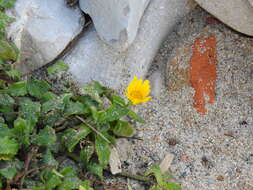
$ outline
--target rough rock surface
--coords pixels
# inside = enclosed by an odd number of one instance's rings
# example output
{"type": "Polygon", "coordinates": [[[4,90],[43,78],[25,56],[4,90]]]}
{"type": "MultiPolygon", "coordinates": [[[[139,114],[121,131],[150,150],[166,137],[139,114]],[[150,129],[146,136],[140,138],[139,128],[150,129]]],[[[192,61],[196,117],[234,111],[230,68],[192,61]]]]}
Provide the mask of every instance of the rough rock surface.
{"type": "Polygon", "coordinates": [[[134,40],[136,36],[143,13],[147,6],[150,0],[137,0],[139,1],[133,0],[80,0],[79,4],[80,4],[81,9],[85,12],[90,15],[93,21],[100,38],[108,44],[112,46],[120,49],[124,49],[128,47],[134,40]]]}
{"type": "Polygon", "coordinates": [[[248,0],[252,6],[253,8],[253,0],[248,0]]]}
{"type": "Polygon", "coordinates": [[[199,3],[199,5],[229,26],[238,31],[248,35],[253,36],[253,11],[252,0],[248,1],[249,0],[231,0],[227,1],[221,0],[197,0],[195,1],[199,3]]]}
{"type": "Polygon", "coordinates": [[[162,42],[168,33],[173,30],[176,23],[191,10],[192,4],[187,0],[156,0],[151,2],[143,17],[141,22],[139,31],[135,41],[129,48],[127,51],[121,52],[116,50],[103,42],[98,36],[93,26],[88,29],[73,49],[64,59],[65,63],[69,64],[71,72],[78,82],[83,83],[93,80],[97,80],[104,84],[116,89],[123,85],[125,85],[132,79],[133,75],[137,75],[138,77],[142,77],[146,74],[148,69],[162,42]]]}
{"type": "Polygon", "coordinates": [[[44,1],[36,0],[17,0],[15,7],[7,13],[17,20],[13,23],[12,23],[8,30],[8,35],[20,50],[20,59],[16,66],[18,70],[27,73],[36,69],[50,62],[55,59],[78,34],[82,31],[84,20],[80,10],[72,8],[68,8],[65,4],[63,0],[42,0],[44,1]]]}

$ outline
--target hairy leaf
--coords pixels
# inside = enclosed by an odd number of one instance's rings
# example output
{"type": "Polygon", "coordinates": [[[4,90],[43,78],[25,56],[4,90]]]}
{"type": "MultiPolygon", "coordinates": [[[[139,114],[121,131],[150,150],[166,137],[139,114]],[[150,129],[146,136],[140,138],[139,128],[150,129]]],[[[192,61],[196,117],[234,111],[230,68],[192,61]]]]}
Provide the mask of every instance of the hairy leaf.
{"type": "Polygon", "coordinates": [[[85,108],[83,104],[79,102],[74,102],[70,101],[68,105],[67,105],[65,110],[64,112],[64,116],[67,117],[71,115],[78,114],[83,114],[84,112],[84,108],[85,108]]]}
{"type": "Polygon", "coordinates": [[[52,127],[48,126],[47,125],[44,129],[40,130],[39,134],[35,136],[34,135],[33,142],[33,143],[39,145],[37,146],[42,146],[49,147],[53,145],[56,141],[56,136],[55,131],[52,127]]]}
{"type": "Polygon", "coordinates": [[[99,162],[100,164],[103,168],[107,166],[109,162],[110,154],[111,150],[110,146],[102,137],[98,136],[96,136],[95,141],[95,147],[98,157],[99,162]]]}
{"type": "Polygon", "coordinates": [[[129,110],[128,115],[131,119],[137,122],[142,123],[143,123],[144,125],[145,121],[133,111],[131,110],[129,110]]]}
{"type": "Polygon", "coordinates": [[[6,136],[7,137],[1,138],[0,139],[0,160],[5,158],[6,159],[10,159],[18,152],[19,148],[19,146],[15,139],[10,139],[10,138],[6,136]]]}
{"type": "Polygon", "coordinates": [[[28,120],[31,124],[33,127],[36,124],[40,115],[41,107],[40,103],[36,102],[34,102],[28,98],[24,98],[20,99],[20,116],[26,120],[28,120]]]}
{"type": "Polygon", "coordinates": [[[103,180],[103,167],[101,165],[94,163],[89,163],[87,166],[87,170],[91,173],[97,176],[102,180],[103,180]]]}
{"type": "Polygon", "coordinates": [[[51,87],[47,82],[43,80],[40,80],[32,78],[29,81],[28,79],[27,85],[27,89],[30,95],[35,97],[39,99],[42,99],[44,94],[48,92],[51,88],[51,87]]]}
{"type": "Polygon", "coordinates": [[[62,71],[67,71],[69,68],[69,66],[62,61],[57,61],[56,63],[49,67],[47,69],[48,74],[51,75],[55,74],[62,71]]]}
{"type": "Polygon", "coordinates": [[[26,145],[30,145],[30,133],[31,133],[33,129],[30,124],[31,123],[21,118],[19,118],[14,121],[14,123],[13,134],[15,134],[15,136],[18,141],[22,146],[22,144],[26,145]]]}
{"type": "Polygon", "coordinates": [[[125,121],[121,121],[119,120],[116,125],[113,129],[113,132],[115,135],[128,137],[132,136],[135,132],[135,130],[133,126],[129,123],[125,121]]]}
{"type": "Polygon", "coordinates": [[[0,59],[7,60],[16,60],[17,56],[17,54],[15,50],[12,45],[10,45],[7,41],[3,40],[0,40],[0,59]]]}
{"type": "Polygon", "coordinates": [[[22,75],[23,74],[15,70],[9,70],[11,71],[6,71],[6,74],[11,78],[16,80],[20,80],[22,75]]]}
{"type": "Polygon", "coordinates": [[[166,189],[164,190],[182,190],[182,187],[181,189],[180,185],[173,183],[167,183],[162,187],[166,189]]]}
{"type": "Polygon", "coordinates": [[[83,139],[92,132],[90,128],[84,125],[80,125],[82,126],[79,126],[77,130],[71,129],[69,129],[64,132],[66,134],[63,137],[63,139],[67,148],[68,148],[68,151],[71,152],[73,151],[75,146],[79,143],[81,139],[83,139]]]}
{"type": "Polygon", "coordinates": [[[0,0],[0,7],[4,9],[9,9],[13,7],[16,1],[17,0],[0,0]]]}
{"type": "Polygon", "coordinates": [[[108,122],[117,120],[125,116],[129,113],[129,110],[128,109],[117,104],[112,104],[106,111],[101,113],[99,120],[99,122],[103,123],[104,122],[108,122]]]}
{"type": "Polygon", "coordinates": [[[18,82],[17,82],[13,84],[9,85],[8,89],[10,92],[12,96],[23,96],[27,95],[27,82],[25,81],[20,81],[18,82]]]}
{"type": "Polygon", "coordinates": [[[0,112],[12,112],[13,110],[13,109],[15,102],[13,98],[7,94],[0,94],[0,112]]]}
{"type": "Polygon", "coordinates": [[[43,165],[48,166],[48,165],[53,166],[57,169],[57,168],[59,164],[55,159],[53,155],[50,150],[51,149],[47,149],[45,153],[43,154],[42,161],[43,165]]]}
{"type": "Polygon", "coordinates": [[[158,165],[154,165],[145,173],[145,177],[146,176],[153,174],[155,176],[156,180],[159,185],[159,186],[163,186],[165,182],[164,181],[161,171],[160,167],[158,165]]]}
{"type": "Polygon", "coordinates": [[[93,154],[95,150],[95,147],[92,145],[88,145],[84,147],[80,152],[80,160],[86,164],[88,163],[93,154]]]}

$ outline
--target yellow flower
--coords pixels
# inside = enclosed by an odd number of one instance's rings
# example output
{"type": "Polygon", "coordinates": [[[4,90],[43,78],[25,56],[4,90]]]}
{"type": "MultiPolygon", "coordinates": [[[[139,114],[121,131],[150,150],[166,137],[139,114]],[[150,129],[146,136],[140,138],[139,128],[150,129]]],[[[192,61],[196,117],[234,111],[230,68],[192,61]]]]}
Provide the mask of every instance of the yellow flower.
{"type": "Polygon", "coordinates": [[[150,84],[148,80],[143,81],[142,79],[138,79],[135,75],[134,78],[130,83],[127,88],[126,95],[129,100],[134,104],[144,103],[150,100],[151,98],[151,96],[147,96],[150,94],[150,84]]]}

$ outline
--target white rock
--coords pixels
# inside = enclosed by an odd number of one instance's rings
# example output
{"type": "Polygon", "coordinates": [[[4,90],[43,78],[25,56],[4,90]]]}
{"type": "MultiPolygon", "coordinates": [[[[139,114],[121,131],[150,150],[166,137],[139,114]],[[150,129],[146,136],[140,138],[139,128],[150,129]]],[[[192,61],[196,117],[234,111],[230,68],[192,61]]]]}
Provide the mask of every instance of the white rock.
{"type": "Polygon", "coordinates": [[[7,32],[9,36],[20,50],[20,59],[16,66],[19,71],[27,73],[36,69],[50,62],[56,58],[66,47],[82,30],[84,22],[84,18],[83,18],[80,10],[72,8],[68,8],[65,4],[63,0],[17,0],[15,7],[7,13],[17,20],[13,23],[12,23],[7,32]]]}
{"type": "Polygon", "coordinates": [[[197,0],[195,1],[199,3],[199,5],[219,19],[226,24],[236,30],[240,32],[248,35],[253,36],[253,11],[252,0],[211,0],[213,1],[207,0],[197,0]]]}
{"type": "Polygon", "coordinates": [[[252,6],[253,8],[253,0],[248,0],[252,6]]]}
{"type": "Polygon", "coordinates": [[[175,154],[167,153],[165,157],[162,161],[159,166],[160,166],[161,172],[164,173],[168,171],[170,167],[175,156],[173,155],[175,154]]]}
{"type": "Polygon", "coordinates": [[[89,28],[79,41],[76,46],[64,59],[65,63],[69,64],[71,72],[78,82],[83,83],[95,80],[102,82],[104,84],[116,89],[120,88],[123,84],[124,86],[136,75],[139,77],[144,77],[163,40],[167,35],[175,26],[178,21],[190,11],[191,3],[187,0],[153,0],[145,12],[141,22],[139,31],[135,41],[125,52],[120,52],[109,46],[99,39],[99,38],[95,31],[94,27],[89,28]]]}
{"type": "Polygon", "coordinates": [[[80,6],[83,11],[90,15],[93,21],[100,38],[108,44],[112,46],[120,49],[124,49],[128,47],[134,40],[136,36],[139,27],[139,23],[143,14],[143,13],[147,6],[150,0],[80,0],[80,6]]]}
{"type": "Polygon", "coordinates": [[[118,151],[114,146],[111,151],[109,162],[110,168],[111,173],[114,175],[122,172],[120,157],[118,151]]]}

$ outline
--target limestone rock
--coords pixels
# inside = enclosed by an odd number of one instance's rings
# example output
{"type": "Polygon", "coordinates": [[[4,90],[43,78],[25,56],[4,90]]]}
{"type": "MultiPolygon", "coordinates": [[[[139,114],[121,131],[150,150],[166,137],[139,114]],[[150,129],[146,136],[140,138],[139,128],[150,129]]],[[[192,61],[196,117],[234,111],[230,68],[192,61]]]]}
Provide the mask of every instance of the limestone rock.
{"type": "Polygon", "coordinates": [[[134,40],[136,36],[143,13],[147,6],[150,0],[137,0],[139,1],[133,0],[80,0],[80,6],[82,10],[86,13],[90,15],[93,21],[100,38],[108,44],[112,46],[120,49],[124,49],[128,47],[134,40]]]}
{"type": "Polygon", "coordinates": [[[252,6],[253,8],[253,0],[248,0],[252,6]]]}
{"type": "Polygon", "coordinates": [[[227,1],[221,0],[197,0],[195,1],[199,3],[199,5],[219,19],[226,24],[236,30],[240,32],[248,35],[253,36],[253,11],[252,0],[231,0],[227,1]]]}
{"type": "Polygon", "coordinates": [[[116,50],[102,41],[97,34],[94,27],[88,29],[73,49],[64,59],[65,63],[69,64],[71,72],[78,82],[83,83],[93,80],[97,80],[106,85],[116,89],[120,88],[123,84],[124,86],[136,75],[139,77],[144,77],[147,72],[149,67],[161,44],[167,35],[174,27],[177,22],[191,10],[189,0],[156,0],[151,2],[143,17],[140,26],[140,28],[134,43],[129,47],[127,51],[122,52],[116,50]]]}
{"type": "Polygon", "coordinates": [[[80,10],[72,8],[68,8],[63,0],[17,0],[15,7],[7,13],[17,20],[13,23],[12,23],[7,32],[9,36],[20,50],[20,59],[15,67],[23,73],[28,73],[50,62],[56,58],[77,35],[82,31],[84,19],[83,18],[80,10]]]}

